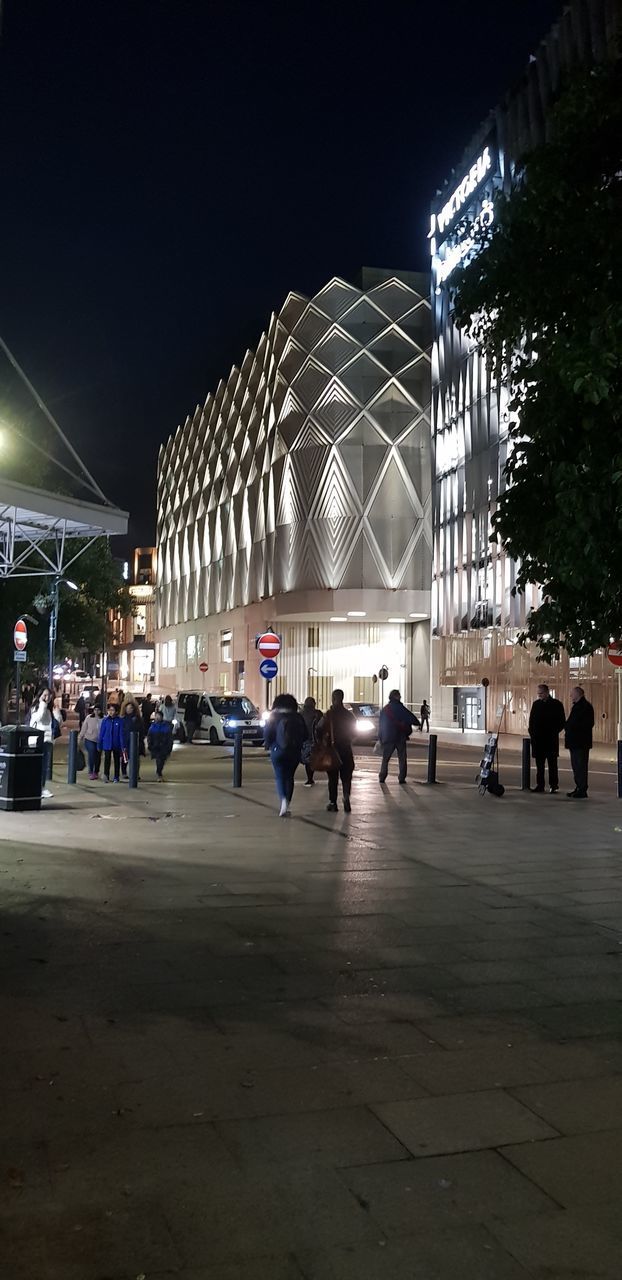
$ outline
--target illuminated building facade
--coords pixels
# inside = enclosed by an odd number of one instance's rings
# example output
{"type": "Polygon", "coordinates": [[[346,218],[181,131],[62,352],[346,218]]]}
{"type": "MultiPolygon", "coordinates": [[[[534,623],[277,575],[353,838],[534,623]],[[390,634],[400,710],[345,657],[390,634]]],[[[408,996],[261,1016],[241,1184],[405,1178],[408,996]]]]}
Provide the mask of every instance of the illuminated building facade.
{"type": "Polygon", "coordinates": [[[475,729],[494,728],[505,705],[505,726],[509,732],[526,733],[529,708],[538,682],[545,678],[568,704],[570,686],[579,682],[590,686],[588,693],[597,710],[598,734],[608,740],[615,736],[615,685],[604,655],[578,661],[562,658],[551,670],[536,664],[534,652],[516,645],[516,638],[529,610],[539,602],[536,586],[514,598],[516,566],[499,545],[490,543],[492,514],[504,485],[503,472],[508,450],[508,389],[494,379],[478,348],[453,322],[449,289],[453,270],[472,255],[474,231],[493,224],[495,190],[510,191],[523,156],[546,139],[547,118],[566,75],[574,68],[603,62],[616,46],[619,7],[610,0],[578,0],[570,5],[530,61],[521,82],[492,113],[469,142],[462,159],[432,203],[430,234],[434,336],[432,363],[432,420],[434,467],[434,559],[432,605],[432,680],[433,716],[436,723],[475,729]],[[482,681],[489,681],[487,696],[482,681]]]}
{"type": "Polygon", "coordinates": [[[311,299],[292,292],[258,344],[161,448],[158,473],[158,683],[164,688],[242,689],[262,706],[267,692],[260,674],[254,637],[271,625],[283,636],[283,648],[271,694],[285,688],[301,698],[312,692],[325,707],[334,684],[343,687],[349,699],[376,701],[375,675],[386,664],[390,679],[415,701],[429,693],[429,631],[432,548],[431,500],[430,369],[431,318],[427,275],[365,270],[357,286],[335,277],[311,299]]]}

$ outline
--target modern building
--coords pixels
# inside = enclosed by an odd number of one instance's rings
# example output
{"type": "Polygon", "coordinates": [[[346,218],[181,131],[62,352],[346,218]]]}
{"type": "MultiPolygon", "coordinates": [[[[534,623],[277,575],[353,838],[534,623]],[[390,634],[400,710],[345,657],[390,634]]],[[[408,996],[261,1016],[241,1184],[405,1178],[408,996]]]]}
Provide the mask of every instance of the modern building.
{"type": "Polygon", "coordinates": [[[158,685],[168,688],[242,689],[260,705],[284,688],[303,698],[310,692],[325,706],[335,685],[343,687],[349,699],[377,701],[377,675],[386,665],[389,681],[414,702],[429,694],[429,632],[432,547],[431,498],[430,375],[431,318],[427,275],[364,270],[357,285],[335,277],[311,299],[292,292],[256,346],[161,448],[158,472],[158,685]],[[283,638],[278,677],[267,690],[254,640],[269,626],[283,638]]]}
{"type": "Polygon", "coordinates": [[[477,346],[453,322],[449,289],[453,269],[471,253],[475,227],[493,223],[495,190],[510,191],[524,154],[545,140],[550,109],[566,76],[573,68],[603,62],[616,47],[620,9],[617,0],[574,0],[531,59],[521,81],[483,123],[465,149],[461,160],[433,201],[430,232],[434,334],[432,365],[432,416],[434,467],[434,544],[432,670],[433,717],[437,724],[464,724],[466,728],[493,729],[503,711],[505,730],[522,734],[526,732],[528,713],[538,682],[545,678],[568,705],[570,686],[581,681],[595,705],[598,737],[613,742],[616,730],[614,673],[602,653],[578,661],[564,656],[549,669],[537,663],[535,649],[518,646],[516,641],[529,609],[539,601],[535,585],[526,595],[512,596],[517,567],[501,548],[490,543],[491,519],[504,484],[503,472],[508,446],[507,388],[495,381],[477,346]]]}
{"type": "Polygon", "coordinates": [[[115,679],[127,690],[137,693],[146,691],[155,682],[155,644],[157,555],[155,547],[145,548],[134,549],[132,565],[127,564],[125,577],[129,580],[128,590],[132,603],[132,614],[124,617],[120,610],[110,610],[108,618],[110,641],[109,645],[107,671],[109,684],[113,686],[115,679]]]}

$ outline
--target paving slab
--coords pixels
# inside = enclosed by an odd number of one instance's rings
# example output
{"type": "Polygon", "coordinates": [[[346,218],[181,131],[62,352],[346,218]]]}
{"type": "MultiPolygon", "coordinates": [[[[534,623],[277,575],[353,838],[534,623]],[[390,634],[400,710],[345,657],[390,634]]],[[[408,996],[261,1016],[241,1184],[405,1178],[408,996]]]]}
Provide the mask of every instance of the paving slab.
{"type": "Polygon", "coordinates": [[[12,1032],[0,1063],[0,1224],[8,1241],[5,1280],[135,1280],[136,1275],[202,1280],[308,1280],[356,1276],[356,1280],[570,1280],[575,1255],[582,1280],[611,1280],[612,1240],[620,1245],[622,1025],[620,894],[622,890],[618,804],[599,795],[589,806],[589,843],[571,805],[536,806],[509,787],[502,805],[487,805],[470,786],[379,788],[364,763],[355,776],[353,815],[327,815],[324,787],[296,791],[292,820],[277,820],[268,762],[257,752],[246,758],[243,791],[231,793],[230,759],[208,750],[176,749],[163,787],[145,780],[138,792],[54,783],[55,796],[42,815],[3,814],[0,833],[0,1016],[12,1032]],[[586,1245],[575,1247],[565,1210],[584,1226],[586,1245]]]}

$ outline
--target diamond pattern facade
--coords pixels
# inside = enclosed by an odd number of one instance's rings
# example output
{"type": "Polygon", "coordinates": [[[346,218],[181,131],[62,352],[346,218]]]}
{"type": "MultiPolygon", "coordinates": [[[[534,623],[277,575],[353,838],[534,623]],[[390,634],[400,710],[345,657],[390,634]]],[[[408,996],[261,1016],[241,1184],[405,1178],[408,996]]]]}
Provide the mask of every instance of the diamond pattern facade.
{"type": "Polygon", "coordinates": [[[430,591],[431,571],[430,309],[426,276],[395,275],[363,290],[335,277],[312,299],[291,293],[260,342],[162,447],[158,466],[159,628],[227,611],[294,590],[361,588],[430,591]]]}

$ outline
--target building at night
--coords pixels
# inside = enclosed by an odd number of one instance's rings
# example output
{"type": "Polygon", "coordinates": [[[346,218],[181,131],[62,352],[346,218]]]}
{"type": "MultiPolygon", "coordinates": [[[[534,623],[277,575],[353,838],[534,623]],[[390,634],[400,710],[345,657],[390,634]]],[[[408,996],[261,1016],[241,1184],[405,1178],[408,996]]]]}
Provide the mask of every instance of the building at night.
{"type": "Polygon", "coordinates": [[[564,656],[550,668],[537,664],[535,651],[515,643],[528,611],[539,602],[535,586],[524,595],[512,596],[517,567],[500,546],[490,542],[492,514],[504,485],[503,472],[508,450],[508,389],[493,378],[476,344],[453,323],[449,287],[454,268],[471,255],[474,229],[494,222],[494,192],[511,190],[523,156],[546,139],[547,118],[565,77],[574,69],[603,62],[616,47],[618,5],[608,0],[575,0],[532,57],[522,79],[472,136],[459,162],[432,203],[430,232],[434,337],[432,361],[432,419],[434,470],[434,558],[432,611],[432,703],[435,723],[493,729],[505,705],[505,729],[515,733],[526,733],[528,713],[538,682],[545,678],[568,706],[571,685],[581,682],[596,710],[597,737],[615,740],[615,676],[603,653],[579,661],[564,656]]]}
{"type": "Polygon", "coordinates": [[[109,611],[108,618],[109,638],[107,671],[109,685],[119,684],[127,691],[146,692],[155,680],[155,607],[157,554],[154,547],[134,549],[132,561],[125,565],[124,577],[128,583],[128,589],[132,605],[132,613],[125,617],[119,609],[109,611]]]}
{"type": "Polygon", "coordinates": [[[301,699],[311,692],[324,707],[335,684],[344,688],[348,699],[377,701],[376,675],[386,665],[390,680],[413,702],[429,694],[429,631],[432,552],[430,398],[431,318],[427,275],[365,270],[357,286],[335,277],[311,299],[292,292],[256,346],[161,448],[158,471],[158,595],[157,680],[161,688],[243,690],[263,707],[267,690],[260,673],[255,637],[270,626],[283,638],[278,673],[270,692],[289,690],[301,699]]]}

